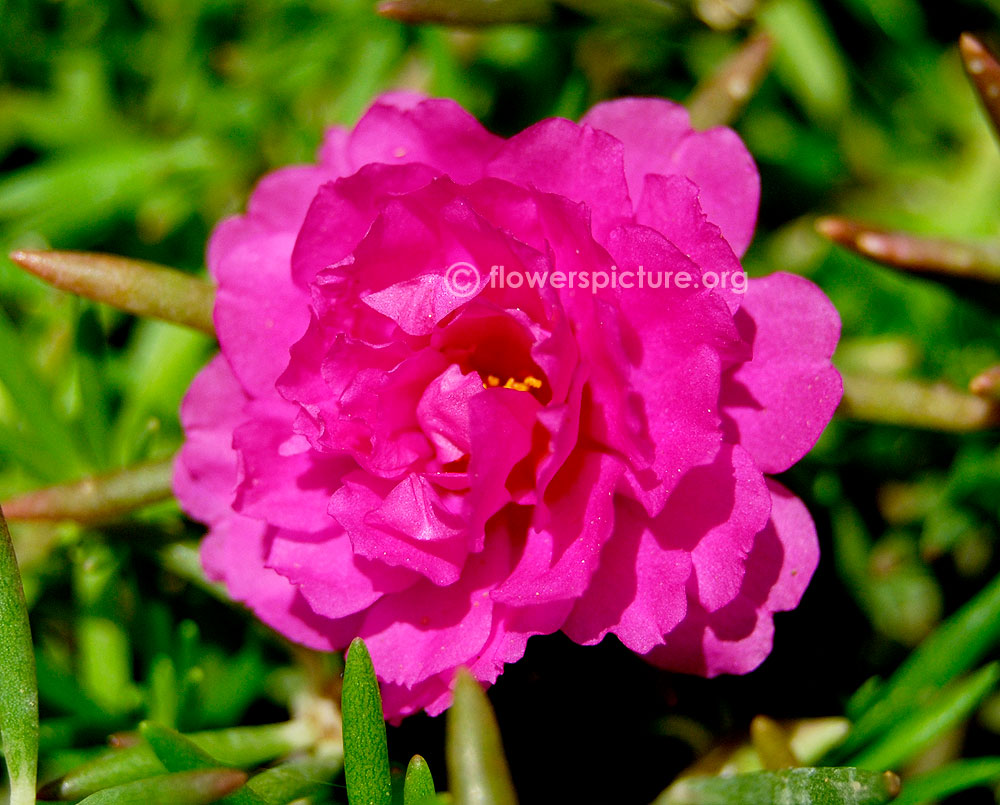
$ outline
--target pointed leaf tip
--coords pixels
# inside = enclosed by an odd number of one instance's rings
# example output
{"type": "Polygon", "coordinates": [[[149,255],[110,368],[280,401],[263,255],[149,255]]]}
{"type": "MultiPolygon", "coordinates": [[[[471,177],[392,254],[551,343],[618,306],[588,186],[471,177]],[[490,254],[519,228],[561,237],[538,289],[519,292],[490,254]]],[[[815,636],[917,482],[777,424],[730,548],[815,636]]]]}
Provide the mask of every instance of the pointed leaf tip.
{"type": "Polygon", "coordinates": [[[433,801],[436,794],[431,771],[425,759],[419,755],[413,755],[406,769],[404,783],[404,805],[428,805],[433,801]]]}
{"type": "Polygon", "coordinates": [[[370,655],[363,640],[357,637],[351,644],[346,655],[341,705],[343,722],[344,765],[349,805],[390,805],[392,798],[392,786],[382,705],[377,679],[370,655]]]}
{"type": "Polygon", "coordinates": [[[978,93],[996,132],[1000,132],[1000,64],[995,57],[977,37],[970,33],[962,33],[959,42],[959,47],[965,68],[978,93]]]}
{"type": "Polygon", "coordinates": [[[977,280],[993,283],[1000,282],[1000,244],[988,241],[978,242],[955,241],[946,239],[923,237],[871,227],[859,222],[836,216],[819,218],[814,225],[821,235],[863,256],[887,266],[908,271],[977,280]]]}
{"type": "Polygon", "coordinates": [[[139,260],[104,254],[82,252],[17,250],[8,255],[13,262],[53,286],[136,315],[156,318],[193,328],[214,336],[213,312],[215,289],[211,283],[174,269],[139,260]]]}
{"type": "Polygon", "coordinates": [[[750,727],[751,742],[764,768],[768,770],[777,770],[787,768],[793,768],[801,765],[791,746],[788,735],[782,726],[775,721],[763,715],[758,715],[752,721],[750,727]]]}
{"type": "Polygon", "coordinates": [[[703,80],[696,88],[687,102],[692,125],[697,129],[701,129],[730,124],[749,101],[766,76],[770,66],[774,45],[774,39],[766,34],[756,34],[749,39],[714,72],[703,80]]]}
{"type": "Polygon", "coordinates": [[[447,716],[447,741],[446,752],[450,785],[456,801],[468,805],[516,805],[517,798],[506,761],[498,725],[487,695],[476,679],[462,667],[457,673],[454,688],[454,700],[447,716]]]}
{"type": "Polygon", "coordinates": [[[1000,364],[987,369],[976,376],[970,381],[969,389],[973,394],[995,400],[1000,402],[1000,364]]]}

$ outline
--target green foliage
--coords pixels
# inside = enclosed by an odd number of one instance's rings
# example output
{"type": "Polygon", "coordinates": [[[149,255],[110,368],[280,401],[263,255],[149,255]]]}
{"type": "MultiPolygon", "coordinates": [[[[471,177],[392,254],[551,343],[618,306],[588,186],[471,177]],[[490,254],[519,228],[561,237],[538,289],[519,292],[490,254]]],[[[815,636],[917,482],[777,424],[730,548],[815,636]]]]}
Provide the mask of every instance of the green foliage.
{"type": "Polygon", "coordinates": [[[812,805],[883,805],[891,801],[899,791],[899,781],[894,775],[877,773],[855,768],[798,768],[780,771],[758,772],[722,777],[689,778],[680,781],[656,801],[653,805],[740,805],[744,803],[808,803],[812,805]]]}
{"type": "MultiPolygon", "coordinates": [[[[377,690],[363,646],[349,652],[343,692],[347,777],[341,776],[338,668],[288,645],[258,625],[199,570],[196,530],[163,495],[181,436],[176,412],[185,389],[215,348],[209,336],[160,321],[145,320],[47,288],[0,255],[0,501],[58,483],[45,497],[19,498],[20,516],[43,509],[60,515],[53,521],[11,523],[25,602],[9,544],[0,551],[0,724],[15,803],[31,801],[35,762],[32,692],[37,678],[41,774],[47,795],[98,802],[163,801],[390,802],[390,758],[401,762],[418,748],[394,801],[513,802],[516,794],[502,749],[506,742],[521,801],[648,801],[697,756],[703,764],[721,752],[742,775],[718,779],[719,765],[686,780],[684,802],[796,794],[808,802],[884,801],[887,767],[902,774],[904,805],[943,798],[1000,780],[996,758],[974,756],[996,741],[997,720],[988,718],[1000,655],[1000,454],[994,433],[937,434],[897,425],[836,421],[810,456],[782,479],[809,503],[819,528],[824,559],[801,610],[778,618],[775,656],[749,678],[698,683],[652,671],[613,647],[530,649],[521,670],[504,674],[497,697],[503,740],[485,694],[468,677],[459,680],[444,749],[438,723],[416,715],[386,737],[377,690]],[[751,744],[726,754],[721,738],[745,730],[759,710],[787,716],[838,714],[843,703],[854,725],[839,748],[798,757],[808,768],[765,774],[751,744]],[[860,783],[852,797],[828,798],[843,781],[860,783]],[[25,605],[31,610],[35,652],[28,651],[25,605]],[[687,731],[664,728],[669,718],[686,719],[687,731]],[[118,748],[99,748],[110,732],[118,748]]],[[[957,58],[959,31],[997,29],[997,3],[971,0],[946,13],[912,0],[770,0],[741,19],[738,3],[646,0],[494,3],[385,0],[392,19],[377,16],[370,0],[63,0],[6,0],[0,26],[0,248],[45,248],[102,250],[203,275],[205,240],[217,220],[243,208],[254,181],[275,166],[310,160],[328,124],[352,124],[377,92],[396,85],[455,97],[493,129],[507,135],[551,113],[575,117],[606,96],[645,94],[685,99],[758,29],[774,39],[773,69],[734,123],[762,168],[763,202],[757,239],[743,262],[755,276],[780,268],[810,276],[832,297],[844,321],[840,368],[890,384],[942,380],[958,388],[1000,358],[1000,300],[990,291],[890,272],[823,240],[812,230],[813,217],[837,212],[920,236],[984,238],[1000,230],[1000,153],[957,58]],[[496,24],[498,13],[530,21],[461,29],[399,21],[459,13],[496,24]]],[[[785,725],[791,747],[805,746],[806,724],[785,725]]],[[[184,308],[147,294],[146,307],[184,308]]],[[[177,298],[203,287],[181,282],[177,298]]]]}
{"type": "Polygon", "coordinates": [[[10,805],[25,805],[34,801],[39,734],[38,715],[38,697],[31,636],[26,605],[16,558],[4,516],[0,511],[0,668],[4,669],[0,677],[0,742],[11,780],[10,805]]]}
{"type": "Polygon", "coordinates": [[[371,659],[363,641],[359,638],[353,641],[346,657],[341,707],[344,727],[344,767],[350,805],[390,805],[392,798],[392,786],[380,692],[371,659]]]}
{"type": "Polygon", "coordinates": [[[517,798],[506,762],[499,730],[494,713],[480,684],[465,669],[459,669],[454,690],[454,702],[448,713],[447,727],[448,737],[447,753],[449,780],[457,800],[468,805],[516,805],[517,798]]]}
{"type": "Polygon", "coordinates": [[[404,787],[404,805],[419,805],[433,800],[436,794],[432,774],[425,760],[419,755],[415,755],[410,761],[406,769],[404,787]]]}

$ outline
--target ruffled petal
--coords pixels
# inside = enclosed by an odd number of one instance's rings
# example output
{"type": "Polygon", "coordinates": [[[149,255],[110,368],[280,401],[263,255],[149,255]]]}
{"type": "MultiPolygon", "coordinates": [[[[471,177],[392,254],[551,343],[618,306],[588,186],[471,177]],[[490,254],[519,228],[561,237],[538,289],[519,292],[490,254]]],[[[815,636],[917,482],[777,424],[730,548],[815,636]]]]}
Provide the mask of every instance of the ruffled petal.
{"type": "Polygon", "coordinates": [[[233,431],[243,419],[243,411],[247,398],[222,355],[217,355],[195,378],[182,403],[180,417],[186,436],[185,443],[174,465],[173,490],[185,511],[191,516],[203,522],[214,523],[230,513],[237,482],[237,457],[232,445],[233,431]]]}
{"type": "Polygon", "coordinates": [[[701,132],[692,131],[686,110],[668,101],[649,98],[628,98],[598,104],[581,121],[611,134],[623,143],[626,174],[631,198],[638,199],[642,193],[646,176],[652,174],[687,177],[698,187],[700,204],[711,222],[719,227],[732,249],[740,256],[744,253],[752,238],[760,196],[760,180],[753,159],[736,133],[723,127],[701,132]]]}
{"type": "Polygon", "coordinates": [[[488,175],[586,204],[591,214],[594,235],[600,242],[611,229],[631,218],[632,208],[625,177],[622,145],[606,133],[562,119],[548,119],[536,124],[506,141],[486,170],[488,175]]]}
{"type": "Polygon", "coordinates": [[[583,593],[597,567],[602,547],[612,532],[615,522],[614,491],[624,469],[620,460],[612,456],[580,449],[566,463],[548,487],[545,503],[536,507],[535,520],[528,529],[524,550],[512,573],[492,594],[493,600],[512,605],[545,604],[549,602],[574,599],[583,593]]]}
{"type": "Polygon", "coordinates": [[[746,564],[746,572],[739,595],[725,607],[710,613],[697,603],[698,595],[697,585],[692,585],[692,605],[684,622],[666,637],[665,644],[652,650],[646,658],[659,667],[712,677],[722,673],[743,674],[754,670],[770,653],[774,635],[773,612],[793,609],[797,606],[818,564],[819,550],[814,524],[803,503],[777,482],[767,479],[772,501],[771,518],[768,524],[756,537],[746,564]]]}
{"type": "Polygon", "coordinates": [[[747,285],[747,280],[739,261],[718,227],[707,219],[699,202],[699,188],[686,178],[677,176],[648,175],[646,179],[636,213],[636,221],[659,232],[698,266],[702,275],[699,279],[702,287],[714,285],[713,292],[722,298],[732,314],[740,307],[747,285]]]}
{"type": "Polygon", "coordinates": [[[488,593],[510,570],[510,547],[505,539],[488,540],[483,552],[471,555],[458,581],[442,588],[423,580],[399,597],[385,596],[367,610],[360,634],[365,639],[379,677],[388,682],[411,687],[441,672],[450,671],[478,656],[492,634],[494,606],[488,593]]]}
{"type": "Polygon", "coordinates": [[[279,530],[273,537],[266,560],[266,566],[276,571],[297,587],[314,612],[326,618],[339,619],[361,612],[384,595],[400,592],[416,582],[420,575],[407,569],[387,567],[384,563],[371,561],[355,554],[350,539],[340,527],[336,525],[324,532],[307,533],[279,530]]]}
{"type": "Polygon", "coordinates": [[[356,464],[347,456],[322,454],[312,449],[306,438],[294,432],[292,427],[298,407],[279,399],[255,401],[248,406],[248,420],[234,429],[232,440],[239,457],[239,481],[233,509],[243,515],[262,520],[281,528],[311,532],[324,530],[332,524],[326,511],[330,497],[339,486],[344,474],[356,468],[356,464]]]}
{"type": "Polygon", "coordinates": [[[232,240],[228,248],[215,247],[210,254],[210,266],[218,284],[214,314],[214,321],[221,349],[246,392],[254,398],[274,394],[275,381],[288,364],[290,346],[303,335],[309,322],[308,295],[290,282],[290,257],[295,238],[295,232],[261,232],[255,229],[234,237],[228,230],[244,228],[245,224],[241,219],[231,219],[218,229],[212,240],[223,238],[232,240]]]}
{"type": "Polygon", "coordinates": [[[358,123],[350,137],[348,153],[353,164],[360,166],[375,163],[395,164],[414,163],[426,164],[464,184],[470,183],[483,176],[486,164],[503,143],[502,139],[486,131],[477,119],[451,99],[422,99],[412,94],[395,93],[378,99],[358,123]]]}
{"type": "Polygon", "coordinates": [[[599,567],[586,593],[579,600],[564,630],[572,639],[585,644],[597,643],[610,630],[626,645],[639,653],[646,653],[683,620],[689,606],[696,605],[715,612],[734,600],[743,585],[746,558],[757,534],[767,521],[772,501],[763,479],[744,450],[725,447],[713,463],[692,469],[674,490],[660,515],[651,519],[629,503],[619,501],[615,532],[602,551],[599,567]],[[691,585],[697,587],[699,598],[689,602],[691,585]]]}
{"type": "Polygon", "coordinates": [[[736,319],[745,340],[752,344],[753,359],[734,369],[724,378],[720,400],[725,414],[727,438],[746,447],[765,473],[783,472],[808,452],[830,420],[842,394],[842,380],[830,361],[840,333],[840,321],[836,310],[819,288],[802,277],[780,273],[761,279],[751,280],[744,305],[736,319]]]}
{"type": "Polygon", "coordinates": [[[201,557],[207,574],[211,579],[223,582],[233,600],[244,603],[265,623],[292,640],[317,650],[330,651],[344,648],[356,634],[359,623],[358,619],[331,620],[316,614],[299,592],[288,580],[264,564],[268,543],[268,528],[265,524],[236,514],[215,523],[202,544],[201,557]]]}
{"type": "Polygon", "coordinates": [[[424,576],[436,585],[450,585],[459,581],[470,549],[466,521],[457,510],[461,505],[460,498],[437,486],[427,476],[412,474],[397,484],[358,472],[346,477],[344,486],[331,497],[330,512],[347,531],[356,554],[395,567],[407,568],[424,576]]]}

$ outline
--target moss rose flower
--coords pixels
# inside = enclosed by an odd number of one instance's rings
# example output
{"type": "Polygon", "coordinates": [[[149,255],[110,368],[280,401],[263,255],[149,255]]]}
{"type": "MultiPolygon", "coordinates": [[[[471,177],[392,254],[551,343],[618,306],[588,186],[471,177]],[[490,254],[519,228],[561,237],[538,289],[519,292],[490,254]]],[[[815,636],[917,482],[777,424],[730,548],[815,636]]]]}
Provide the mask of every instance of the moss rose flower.
{"type": "Polygon", "coordinates": [[[454,670],[462,664],[487,684],[523,654],[528,636],[561,630],[578,643],[595,644],[610,633],[658,666],[707,675],[750,672],[772,647],[772,613],[796,607],[819,558],[814,526],[802,503],[764,474],[785,471],[813,445],[840,399],[841,380],[829,361],[840,331],[837,314],[822,292],[804,278],[779,274],[747,282],[738,260],[752,236],[759,195],[759,174],[739,138],[727,128],[694,133],[682,108],[662,100],[628,99],[598,105],[580,123],[548,119],[507,140],[494,136],[454,102],[393,93],[378,100],[352,131],[330,130],[316,164],[279,170],[259,183],[246,214],[224,221],[212,236],[207,261],[219,288],[214,318],[222,351],[195,380],[181,409],[187,440],[175,470],[175,491],[187,512],[210,527],[201,555],[208,572],[267,623],[291,639],[320,650],[342,649],[358,634],[366,640],[381,680],[387,717],[447,707],[454,670]]]}

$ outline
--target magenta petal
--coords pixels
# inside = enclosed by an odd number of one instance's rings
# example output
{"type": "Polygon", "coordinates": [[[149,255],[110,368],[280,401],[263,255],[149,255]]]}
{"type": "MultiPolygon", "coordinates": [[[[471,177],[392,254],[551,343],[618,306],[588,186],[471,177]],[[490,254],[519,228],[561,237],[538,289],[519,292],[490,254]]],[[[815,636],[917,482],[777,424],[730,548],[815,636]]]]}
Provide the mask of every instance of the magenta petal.
{"type": "Polygon", "coordinates": [[[438,173],[428,166],[420,164],[396,165],[373,164],[363,167],[356,174],[319,187],[305,216],[291,257],[292,275],[297,283],[303,288],[313,281],[319,271],[346,258],[365,235],[385,202],[392,198],[415,190],[428,184],[438,173]]]}
{"type": "Polygon", "coordinates": [[[710,614],[698,605],[693,606],[684,622],[668,635],[664,646],[655,648],[646,658],[661,667],[713,677],[721,673],[742,674],[754,670],[770,653],[774,634],[773,613],[791,609],[797,606],[818,563],[819,553],[817,537],[811,517],[802,502],[777,482],[769,479],[768,485],[772,498],[771,520],[756,538],[747,562],[747,568],[740,595],[724,608],[710,614]]]}
{"type": "Polygon", "coordinates": [[[450,706],[452,694],[445,674],[440,674],[411,686],[398,685],[380,680],[380,689],[385,719],[393,725],[398,725],[404,717],[423,711],[433,716],[438,715],[450,706]]]}
{"type": "Polygon", "coordinates": [[[347,477],[345,484],[331,499],[330,512],[347,531],[356,554],[388,565],[410,569],[425,576],[436,585],[450,585],[458,581],[469,550],[466,523],[456,509],[461,505],[459,498],[436,486],[426,477],[414,474],[395,484],[360,473],[347,477]]]}
{"type": "Polygon", "coordinates": [[[760,177],[752,158],[736,133],[726,128],[716,128],[703,132],[692,132],[678,145],[671,158],[675,167],[671,172],[685,176],[698,186],[700,203],[709,220],[720,228],[728,242],[737,255],[743,255],[753,236],[760,196],[760,177]]]}
{"type": "MultiPolygon", "coordinates": [[[[233,243],[226,250],[220,247],[212,250],[218,256],[210,266],[218,284],[214,320],[222,351],[243,386],[251,396],[265,396],[273,392],[275,381],[288,364],[290,347],[305,332],[309,319],[306,295],[290,282],[290,256],[295,237],[294,232],[257,234],[233,243]]],[[[233,219],[217,231],[214,238],[228,237],[227,227],[241,227],[243,222],[233,219]]]]}
{"type": "Polygon", "coordinates": [[[333,619],[344,618],[364,610],[384,595],[398,592],[412,585],[419,577],[416,573],[400,568],[392,568],[355,555],[350,539],[337,525],[325,532],[306,534],[284,531],[277,532],[272,541],[266,564],[286,578],[297,587],[311,608],[319,615],[333,619]]]}
{"type": "Polygon", "coordinates": [[[452,365],[428,385],[417,405],[416,413],[421,428],[437,451],[438,459],[444,464],[454,461],[469,453],[471,446],[471,416],[470,403],[475,396],[483,392],[483,382],[477,374],[464,374],[457,366],[452,365]]]}
{"type": "MultiPolygon", "coordinates": [[[[691,467],[711,461],[721,442],[717,401],[723,360],[737,353],[740,340],[727,306],[714,293],[703,287],[671,287],[621,292],[624,338],[629,367],[628,415],[636,440],[645,445],[649,463],[637,464],[631,486],[652,515],[658,511],[671,490],[691,467]]],[[[653,272],[688,272],[698,276],[696,267],[652,229],[632,226],[615,230],[610,239],[609,250],[620,266],[642,265],[653,272]]]]}
{"type": "Polygon", "coordinates": [[[236,514],[214,525],[202,545],[202,561],[209,578],[224,582],[233,600],[245,603],[265,623],[293,640],[315,649],[328,651],[343,648],[356,633],[359,621],[348,619],[333,621],[316,614],[288,580],[264,565],[267,525],[236,514]]]}
{"type": "Polygon", "coordinates": [[[583,122],[611,134],[623,143],[629,191],[634,201],[641,196],[647,175],[680,176],[688,178],[698,187],[700,204],[711,222],[718,226],[735,253],[742,256],[752,238],[760,195],[759,176],[751,156],[735,132],[722,127],[698,133],[691,129],[686,110],[676,104],[659,99],[628,98],[597,105],[583,118],[583,122]]]}
{"type": "Polygon", "coordinates": [[[726,445],[712,465],[696,468],[669,499],[662,515],[663,522],[672,524],[677,542],[696,540],[691,550],[700,604],[709,612],[715,612],[731,602],[740,592],[745,573],[745,562],[757,534],[768,522],[771,509],[771,496],[761,473],[747,452],[738,446],[726,445]]]}
{"type": "Polygon", "coordinates": [[[587,645],[597,643],[609,632],[613,632],[628,648],[641,653],[662,642],[662,636],[684,618],[687,606],[685,584],[691,573],[691,555],[686,549],[666,547],[660,535],[651,531],[649,518],[639,505],[627,499],[619,499],[615,515],[615,532],[603,547],[598,568],[587,590],[577,601],[562,630],[576,642],[587,645]]]}
{"type": "Polygon", "coordinates": [[[823,293],[811,282],[798,276],[781,273],[750,281],[745,302],[736,319],[744,338],[752,344],[753,359],[736,368],[724,379],[721,398],[730,438],[748,449],[764,472],[773,473],[784,471],[803,456],[813,445],[830,419],[841,398],[842,380],[829,361],[839,337],[840,321],[835,309],[823,293]]]}
{"type": "Polygon", "coordinates": [[[351,136],[348,150],[352,163],[359,166],[374,163],[398,164],[421,163],[431,166],[461,183],[470,183],[483,176],[485,165],[503,143],[502,139],[486,131],[474,117],[452,100],[430,99],[417,102],[412,94],[406,101],[406,106],[397,105],[399,94],[378,100],[358,123],[351,136]]]}
{"type": "Polygon", "coordinates": [[[514,469],[531,451],[534,428],[540,405],[528,393],[500,388],[491,388],[470,400],[471,430],[471,455],[468,471],[471,488],[468,497],[470,532],[475,539],[480,539],[487,520],[513,499],[506,482],[514,469]]]}
{"type": "Polygon", "coordinates": [[[624,145],[624,162],[629,192],[633,201],[637,201],[642,193],[647,174],[671,175],[669,158],[682,139],[692,131],[687,110],[682,106],[663,99],[645,98],[624,98],[597,104],[582,117],[581,123],[611,134],[624,145]]]}
{"type": "Polygon", "coordinates": [[[391,683],[412,686],[431,676],[469,662],[484,646],[492,633],[493,605],[488,592],[510,569],[509,547],[505,539],[488,540],[484,552],[470,555],[458,582],[442,588],[424,580],[408,590],[404,600],[383,597],[368,610],[360,632],[367,644],[379,677],[391,683]]]}
{"type": "Polygon", "coordinates": [[[237,457],[232,447],[233,430],[243,419],[243,409],[247,399],[223,357],[219,354],[195,378],[182,403],[180,416],[187,438],[175,463],[173,481],[174,493],[187,513],[204,522],[213,523],[230,513],[237,481],[237,457]]]}
{"type": "Polygon", "coordinates": [[[691,605],[717,611],[740,593],[746,558],[757,534],[767,521],[772,501],[762,477],[744,450],[726,445],[712,463],[690,470],[670,495],[661,513],[652,519],[630,506],[619,504],[615,532],[601,554],[600,565],[589,588],[577,604],[564,630],[579,643],[595,643],[610,630],[636,652],[646,653],[686,616],[690,595],[684,588],[696,587],[699,597],[691,605]]]}
{"type": "Polygon", "coordinates": [[[488,175],[585,203],[591,212],[594,232],[599,240],[614,227],[631,218],[632,207],[625,178],[622,145],[603,132],[562,119],[549,119],[535,125],[508,140],[488,167],[488,175]]]}
{"type": "Polygon", "coordinates": [[[716,286],[713,292],[724,299],[729,310],[734,313],[741,305],[746,285],[742,267],[732,248],[716,225],[708,221],[699,203],[699,188],[688,179],[677,176],[648,175],[636,211],[636,221],[657,231],[698,265],[703,274],[710,274],[716,286]]]}
{"type": "Polygon", "coordinates": [[[306,438],[293,432],[292,425],[298,407],[280,400],[251,404],[251,417],[232,432],[233,445],[239,453],[241,476],[233,509],[252,518],[264,520],[277,527],[307,531],[322,531],[333,523],[326,511],[330,497],[339,486],[343,475],[357,467],[347,456],[321,454],[312,450],[306,438]]]}
{"type": "Polygon", "coordinates": [[[601,550],[615,526],[614,490],[623,472],[622,462],[611,455],[580,451],[568,460],[549,486],[547,496],[552,502],[536,509],[536,522],[529,527],[524,550],[512,573],[492,594],[495,601],[513,605],[537,604],[576,598],[585,590],[597,566],[601,550]]]}

